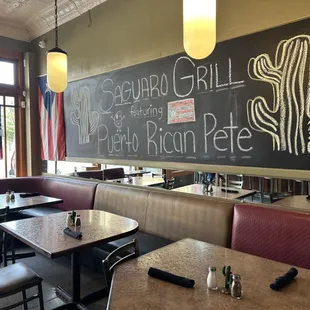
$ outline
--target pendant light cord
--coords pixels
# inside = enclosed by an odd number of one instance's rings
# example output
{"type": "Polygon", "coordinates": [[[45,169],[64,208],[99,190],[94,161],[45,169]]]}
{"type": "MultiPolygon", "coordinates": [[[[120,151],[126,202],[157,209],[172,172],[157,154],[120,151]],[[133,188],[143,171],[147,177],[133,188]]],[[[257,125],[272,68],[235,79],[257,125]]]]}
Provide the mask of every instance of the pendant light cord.
{"type": "Polygon", "coordinates": [[[57,0],[55,0],[55,46],[58,47],[58,13],[57,0]]]}

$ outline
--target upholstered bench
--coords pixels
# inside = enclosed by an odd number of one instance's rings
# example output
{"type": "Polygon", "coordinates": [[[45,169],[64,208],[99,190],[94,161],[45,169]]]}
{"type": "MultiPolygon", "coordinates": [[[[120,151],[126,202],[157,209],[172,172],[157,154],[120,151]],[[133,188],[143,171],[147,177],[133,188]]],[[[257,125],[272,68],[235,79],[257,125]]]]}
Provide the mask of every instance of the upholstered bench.
{"type": "Polygon", "coordinates": [[[231,248],[235,250],[296,266],[304,268],[310,269],[310,214],[301,213],[270,208],[243,204],[241,205],[235,205],[234,210],[231,248]]]}
{"type": "Polygon", "coordinates": [[[129,237],[105,244],[93,249],[92,254],[93,258],[99,263],[101,257],[103,260],[111,251],[135,238],[139,241],[140,253],[142,255],[174,242],[183,238],[189,237],[219,245],[229,247],[231,238],[231,230],[234,200],[217,199],[192,195],[182,194],[161,189],[147,188],[110,183],[101,183],[97,187],[94,204],[94,209],[102,210],[134,219],[139,223],[139,232],[129,237]]]}
{"type": "Polygon", "coordinates": [[[30,177],[6,179],[0,179],[0,193],[3,194],[8,189],[18,192],[38,192],[43,195],[63,199],[63,203],[57,204],[51,206],[30,208],[18,213],[14,215],[18,218],[33,217],[47,215],[70,210],[92,209],[93,207],[95,193],[97,185],[96,181],[77,179],[43,176],[45,177],[30,177]]]}

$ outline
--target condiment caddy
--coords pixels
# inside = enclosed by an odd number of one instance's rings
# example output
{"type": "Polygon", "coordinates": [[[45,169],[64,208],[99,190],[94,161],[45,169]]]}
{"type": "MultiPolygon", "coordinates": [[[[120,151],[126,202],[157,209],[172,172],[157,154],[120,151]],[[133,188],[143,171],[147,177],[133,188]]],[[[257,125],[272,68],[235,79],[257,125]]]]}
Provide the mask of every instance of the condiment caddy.
{"type": "Polygon", "coordinates": [[[66,227],[73,226],[80,227],[81,225],[81,220],[80,215],[79,215],[74,211],[72,211],[67,213],[66,223],[66,227]]]}
{"type": "Polygon", "coordinates": [[[15,201],[15,196],[14,191],[8,190],[6,192],[6,203],[9,203],[10,201],[13,202],[15,201]]]}
{"type": "MultiPolygon", "coordinates": [[[[224,277],[224,287],[220,289],[221,293],[229,295],[234,298],[239,299],[241,299],[243,295],[242,287],[241,282],[241,276],[238,274],[233,274],[231,271],[231,266],[224,266],[222,269],[222,273],[224,277]]],[[[218,290],[216,271],[216,267],[210,266],[209,269],[207,280],[207,286],[209,290],[218,290]]]]}

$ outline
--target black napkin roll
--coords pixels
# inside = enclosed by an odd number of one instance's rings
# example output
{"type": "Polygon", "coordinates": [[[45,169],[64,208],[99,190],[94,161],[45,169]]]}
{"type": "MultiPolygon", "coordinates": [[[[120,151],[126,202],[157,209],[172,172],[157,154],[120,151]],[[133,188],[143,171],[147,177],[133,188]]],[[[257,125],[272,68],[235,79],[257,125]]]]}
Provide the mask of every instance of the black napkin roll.
{"type": "Polygon", "coordinates": [[[40,193],[36,192],[32,192],[34,193],[20,193],[20,197],[22,198],[26,198],[31,197],[40,196],[40,193]]]}
{"type": "Polygon", "coordinates": [[[151,267],[148,271],[148,275],[155,278],[172,283],[186,288],[191,288],[195,285],[195,281],[194,280],[175,275],[165,271],[163,271],[159,269],[151,267]]]}
{"type": "Polygon", "coordinates": [[[291,267],[288,272],[282,276],[279,277],[275,279],[275,280],[271,285],[270,283],[270,288],[276,291],[277,291],[286,286],[290,284],[295,277],[297,276],[298,272],[297,268],[291,267]]]}
{"type": "Polygon", "coordinates": [[[82,239],[82,233],[80,232],[75,232],[71,230],[68,227],[64,229],[64,233],[76,239],[82,239]]]}

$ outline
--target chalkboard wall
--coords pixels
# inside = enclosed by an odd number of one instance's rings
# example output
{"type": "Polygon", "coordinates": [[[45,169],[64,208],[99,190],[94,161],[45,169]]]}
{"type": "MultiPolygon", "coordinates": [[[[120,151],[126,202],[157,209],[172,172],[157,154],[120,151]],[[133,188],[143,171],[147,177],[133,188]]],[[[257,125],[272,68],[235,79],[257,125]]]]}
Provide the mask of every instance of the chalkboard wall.
{"type": "Polygon", "coordinates": [[[310,88],[309,84],[310,52],[310,19],[220,43],[207,59],[196,61],[183,53],[77,81],[70,82],[65,93],[65,113],[67,156],[80,158],[141,160],[241,166],[308,170],[310,166],[310,88]]]}

